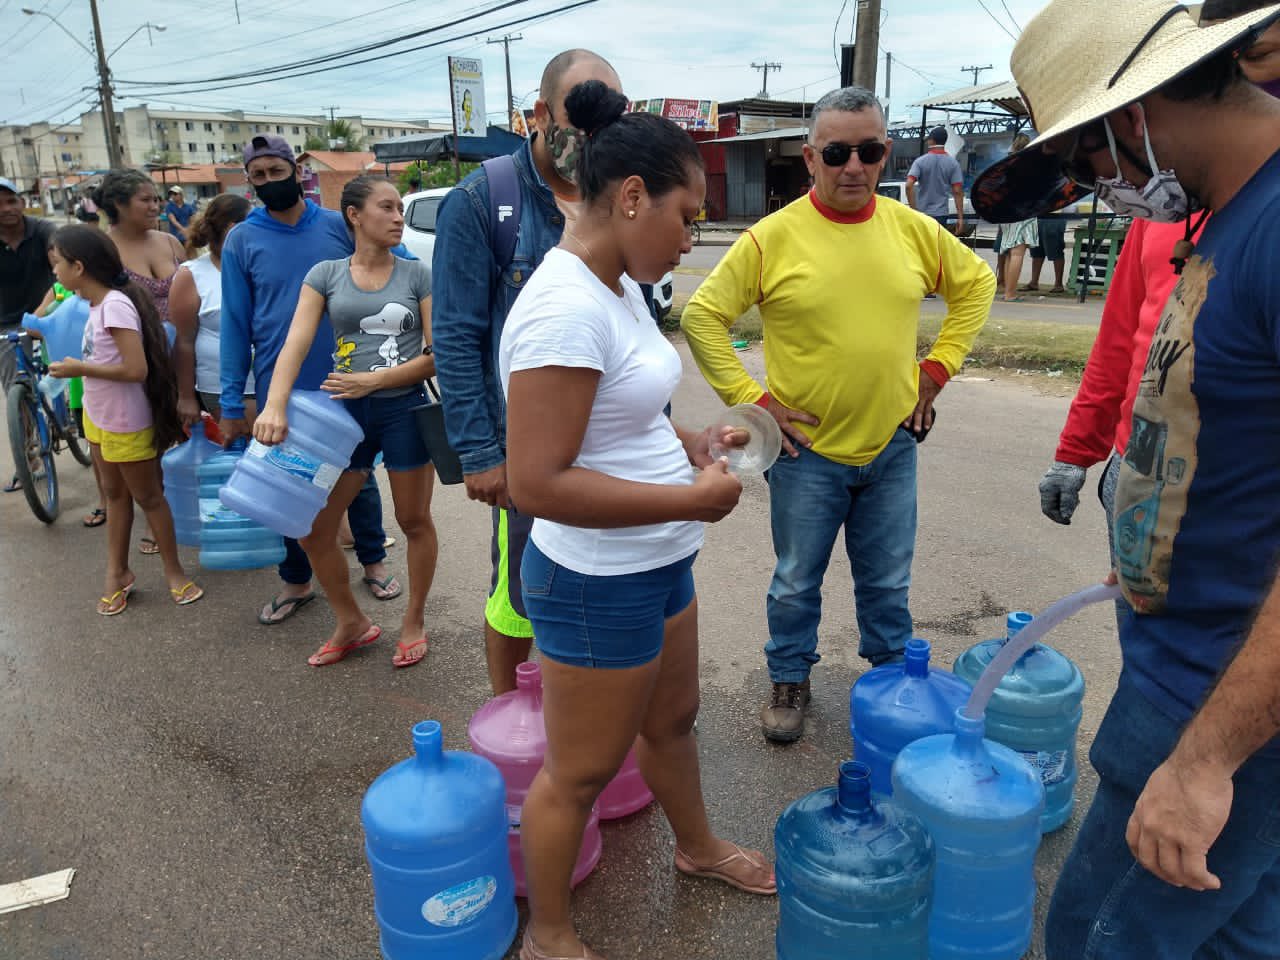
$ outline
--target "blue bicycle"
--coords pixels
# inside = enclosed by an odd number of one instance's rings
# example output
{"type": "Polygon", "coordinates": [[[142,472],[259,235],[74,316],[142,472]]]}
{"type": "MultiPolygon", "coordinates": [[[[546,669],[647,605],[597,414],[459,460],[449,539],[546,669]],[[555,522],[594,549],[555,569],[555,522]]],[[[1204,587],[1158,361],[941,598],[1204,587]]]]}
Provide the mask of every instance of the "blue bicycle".
{"type": "Polygon", "coordinates": [[[17,374],[7,392],[6,405],[9,435],[16,476],[32,511],[38,519],[47,524],[53,523],[59,512],[59,492],[54,456],[65,447],[80,464],[91,466],[90,446],[84,437],[81,424],[69,408],[65,389],[55,392],[52,398],[40,385],[46,380],[48,368],[39,349],[34,347],[30,338],[18,331],[4,335],[15,351],[17,374]]]}

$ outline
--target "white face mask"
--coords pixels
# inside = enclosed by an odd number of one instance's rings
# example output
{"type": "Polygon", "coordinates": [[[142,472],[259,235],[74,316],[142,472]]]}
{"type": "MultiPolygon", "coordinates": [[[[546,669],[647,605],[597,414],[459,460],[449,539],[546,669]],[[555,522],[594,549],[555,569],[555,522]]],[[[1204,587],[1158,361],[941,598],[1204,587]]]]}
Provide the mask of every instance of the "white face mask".
{"type": "Polygon", "coordinates": [[[1106,117],[1104,123],[1117,176],[1112,178],[1098,178],[1096,185],[1097,196],[1118,214],[1163,223],[1174,223],[1186,220],[1192,206],[1187,193],[1172,170],[1162,170],[1156,161],[1146,127],[1144,115],[1144,143],[1150,168],[1154,173],[1142,189],[1126,180],[1121,173],[1114,134],[1106,117]]]}

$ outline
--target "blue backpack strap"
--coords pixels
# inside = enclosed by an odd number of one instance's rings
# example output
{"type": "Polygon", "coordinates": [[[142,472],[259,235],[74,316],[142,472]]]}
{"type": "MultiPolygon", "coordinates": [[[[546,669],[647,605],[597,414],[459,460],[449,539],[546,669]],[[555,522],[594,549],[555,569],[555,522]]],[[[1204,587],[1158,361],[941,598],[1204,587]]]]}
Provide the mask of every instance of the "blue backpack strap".
{"type": "Polygon", "coordinates": [[[482,166],[488,180],[490,203],[489,202],[490,241],[496,264],[500,271],[505,269],[513,258],[521,215],[521,194],[513,155],[505,155],[484,160],[482,166]]]}

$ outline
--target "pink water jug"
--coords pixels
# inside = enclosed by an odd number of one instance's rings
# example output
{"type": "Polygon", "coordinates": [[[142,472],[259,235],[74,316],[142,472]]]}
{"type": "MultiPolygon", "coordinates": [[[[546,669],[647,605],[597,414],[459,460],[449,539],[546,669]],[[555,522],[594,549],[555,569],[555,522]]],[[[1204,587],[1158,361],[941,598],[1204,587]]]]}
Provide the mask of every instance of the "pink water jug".
{"type": "Polygon", "coordinates": [[[643,779],[633,748],[627,755],[619,772],[599,796],[597,803],[600,820],[613,820],[628,816],[642,809],[654,800],[654,796],[643,779]]]}
{"type": "MultiPolygon", "coordinates": [[[[501,771],[506,787],[506,805],[508,821],[508,848],[518,896],[528,896],[521,847],[520,827],[522,810],[527,793],[543,763],[546,747],[546,737],[542,706],[541,670],[535,662],[524,662],[517,667],[517,689],[492,699],[474,714],[468,726],[468,737],[473,751],[493,762],[501,771]]],[[[575,886],[588,876],[598,863],[602,849],[598,809],[593,807],[571,879],[571,885],[575,886]]]]}

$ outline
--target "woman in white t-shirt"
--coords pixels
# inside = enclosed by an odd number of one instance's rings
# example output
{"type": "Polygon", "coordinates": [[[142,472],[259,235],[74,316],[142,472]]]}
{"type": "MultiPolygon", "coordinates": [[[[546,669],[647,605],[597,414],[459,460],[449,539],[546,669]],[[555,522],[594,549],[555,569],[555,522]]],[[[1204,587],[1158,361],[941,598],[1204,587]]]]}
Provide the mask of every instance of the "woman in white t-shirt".
{"type": "MultiPolygon", "coordinates": [[[[178,409],[184,424],[190,426],[199,420],[201,408],[220,420],[220,368],[221,250],[226,237],[232,228],[248,216],[252,206],[243,197],[224,193],[213,199],[202,213],[193,220],[188,231],[187,251],[191,258],[181,265],[174,277],[168,300],[170,318],[177,330],[174,361],[178,382],[178,409]],[[196,255],[204,247],[209,249],[202,255],[196,255]]],[[[246,416],[251,423],[257,411],[251,374],[245,388],[246,416]]]]}
{"type": "Polygon", "coordinates": [[[709,432],[679,429],[662,412],[682,374],[679,356],[653,322],[635,280],[653,282],[677,265],[691,245],[690,226],[704,202],[705,178],[697,149],[685,131],[654,114],[626,114],[627,98],[596,80],[575,86],[564,102],[580,144],[577,177],[584,208],[527,283],[506,321],[498,360],[508,408],[507,475],[513,505],[536,518],[521,570],[525,602],[543,663],[547,756],[523,807],[521,832],[530,898],[530,920],[520,954],[522,960],[597,957],[576,936],[569,910],[571,874],[591,806],[634,744],[644,777],[667,815],[676,836],[675,868],[686,874],[715,878],[750,893],[775,894],[773,870],[762,855],[716,837],[706,819],[693,726],[698,706],[697,606],[691,569],[703,539],[702,524],[726,517],[740,499],[741,483],[709,455],[709,432]]]}

